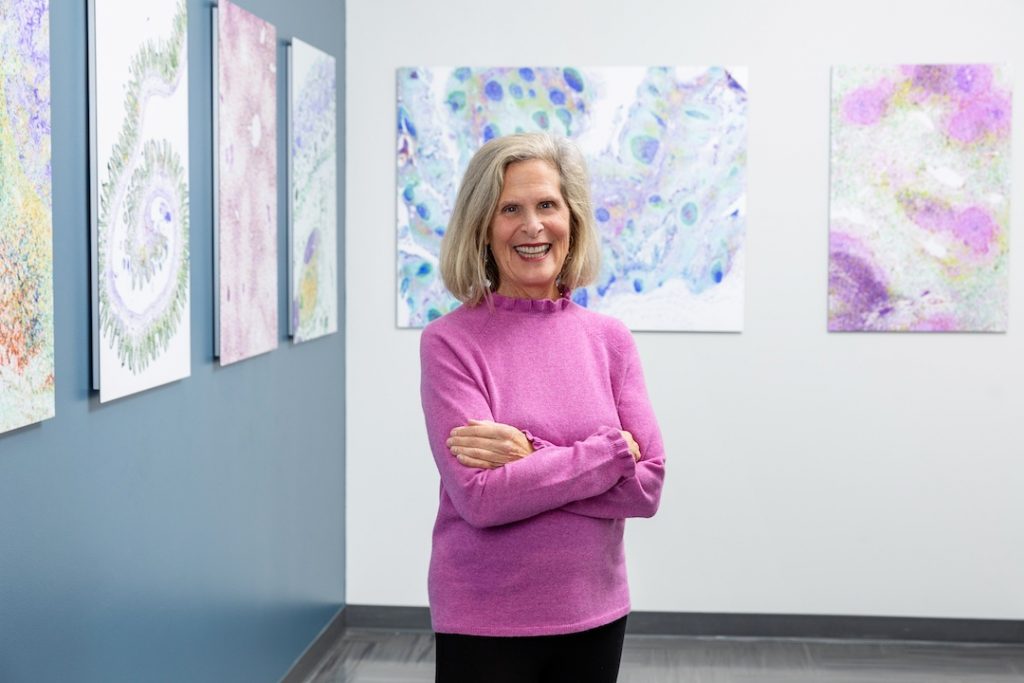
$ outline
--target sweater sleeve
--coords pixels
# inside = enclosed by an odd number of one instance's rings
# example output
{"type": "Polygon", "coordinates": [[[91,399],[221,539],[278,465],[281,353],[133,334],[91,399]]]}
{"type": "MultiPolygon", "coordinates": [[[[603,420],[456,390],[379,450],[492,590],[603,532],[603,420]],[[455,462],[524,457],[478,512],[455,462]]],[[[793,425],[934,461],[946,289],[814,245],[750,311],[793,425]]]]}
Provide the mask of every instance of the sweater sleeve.
{"type": "Polygon", "coordinates": [[[635,465],[627,444],[617,428],[603,427],[589,437],[570,446],[546,445],[525,458],[494,469],[478,469],[461,465],[445,444],[453,427],[467,425],[469,418],[493,420],[485,389],[454,347],[428,325],[421,338],[421,396],[430,446],[441,478],[442,485],[457,512],[472,526],[483,528],[519,521],[607,491],[633,476],[635,465]]]}
{"type": "Polygon", "coordinates": [[[640,358],[631,335],[625,330],[627,337],[624,346],[622,361],[626,367],[617,400],[617,407],[621,428],[631,433],[640,447],[642,458],[636,463],[633,476],[628,477],[601,494],[572,502],[564,506],[565,510],[590,517],[617,519],[631,517],[650,517],[655,514],[659,506],[664,476],[664,447],[661,434],[647,392],[640,358]]]}

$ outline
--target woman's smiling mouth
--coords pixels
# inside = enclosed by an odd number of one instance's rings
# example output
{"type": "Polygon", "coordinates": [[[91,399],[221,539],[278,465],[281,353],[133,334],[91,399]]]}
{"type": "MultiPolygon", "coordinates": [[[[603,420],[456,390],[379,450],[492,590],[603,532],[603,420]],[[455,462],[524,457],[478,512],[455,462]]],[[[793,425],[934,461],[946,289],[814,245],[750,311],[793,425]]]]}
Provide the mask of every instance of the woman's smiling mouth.
{"type": "Polygon", "coordinates": [[[550,250],[552,245],[549,242],[544,244],[528,245],[521,245],[513,247],[516,252],[523,258],[529,260],[541,260],[550,250]]]}

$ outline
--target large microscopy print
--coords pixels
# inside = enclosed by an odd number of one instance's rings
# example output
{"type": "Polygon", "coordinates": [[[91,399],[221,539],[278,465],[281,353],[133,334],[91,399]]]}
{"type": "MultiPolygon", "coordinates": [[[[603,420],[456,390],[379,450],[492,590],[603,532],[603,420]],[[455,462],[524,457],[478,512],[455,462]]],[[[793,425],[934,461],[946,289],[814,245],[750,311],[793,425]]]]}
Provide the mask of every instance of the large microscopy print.
{"type": "Polygon", "coordinates": [[[187,13],[184,0],[154,3],[131,0],[92,0],[90,6],[91,96],[93,167],[94,386],[104,402],[190,375],[189,266],[189,165],[187,13]]]}
{"type": "Polygon", "coordinates": [[[215,228],[216,262],[216,351],[222,366],[275,349],[278,345],[277,166],[276,30],[273,25],[225,0],[215,8],[216,68],[216,217],[215,228]]]}
{"type": "Polygon", "coordinates": [[[336,63],[333,57],[298,39],[293,39],[290,51],[289,95],[290,127],[289,153],[290,157],[290,330],[295,344],[337,332],[337,236],[336,63]]]}
{"type": "Polygon", "coordinates": [[[52,228],[49,8],[47,0],[0,0],[0,433],[54,417],[54,354],[52,228]]]}
{"type": "Polygon", "coordinates": [[[633,330],[741,330],[743,325],[744,247],[746,220],[747,115],[746,69],[741,67],[524,67],[401,68],[397,74],[397,326],[419,327],[459,305],[442,285],[438,272],[439,250],[462,175],[472,154],[490,138],[519,131],[546,131],[575,140],[586,157],[591,177],[596,223],[602,240],[602,268],[597,283],[571,292],[579,305],[619,317],[633,330]]]}
{"type": "Polygon", "coordinates": [[[833,331],[899,331],[922,332],[1006,331],[1008,314],[1011,89],[1005,67],[985,64],[834,67],[832,74],[830,247],[828,328],[833,331]]]}

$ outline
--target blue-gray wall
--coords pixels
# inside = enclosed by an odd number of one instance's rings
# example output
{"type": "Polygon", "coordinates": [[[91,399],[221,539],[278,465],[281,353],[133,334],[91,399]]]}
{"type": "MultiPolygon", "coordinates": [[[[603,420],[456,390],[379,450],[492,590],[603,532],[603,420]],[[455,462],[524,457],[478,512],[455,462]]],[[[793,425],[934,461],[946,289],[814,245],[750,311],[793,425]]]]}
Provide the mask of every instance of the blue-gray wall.
{"type": "MultiPolygon", "coordinates": [[[[190,378],[101,406],[90,390],[89,250],[85,1],[51,0],[56,401],[56,418],[0,437],[0,681],[104,681],[277,681],[344,602],[344,332],[295,347],[286,339],[286,190],[279,187],[281,348],[269,354],[221,369],[212,358],[211,21],[208,1],[188,0],[191,147],[192,373],[190,378]]],[[[243,0],[238,3],[277,25],[280,41],[296,35],[338,58],[339,217],[344,216],[344,0],[243,0]]],[[[278,62],[280,168],[284,170],[285,62],[281,47],[278,62]]],[[[339,226],[339,265],[344,263],[339,226]]]]}

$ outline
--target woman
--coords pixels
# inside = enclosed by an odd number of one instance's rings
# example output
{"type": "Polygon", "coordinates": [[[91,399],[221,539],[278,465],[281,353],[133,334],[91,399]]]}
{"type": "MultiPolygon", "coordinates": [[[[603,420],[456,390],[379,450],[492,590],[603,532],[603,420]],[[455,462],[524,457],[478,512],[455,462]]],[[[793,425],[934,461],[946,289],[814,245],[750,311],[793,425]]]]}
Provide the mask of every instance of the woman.
{"type": "Polygon", "coordinates": [[[597,683],[616,680],[629,602],[623,547],[624,518],[654,515],[659,504],[664,458],[661,436],[646,393],[639,357],[630,333],[622,323],[573,304],[569,291],[592,281],[598,270],[599,251],[584,161],[572,143],[543,134],[521,134],[490,140],[469,163],[441,249],[441,273],[446,286],[464,305],[427,326],[421,338],[422,398],[430,445],[442,480],[429,575],[430,607],[436,639],[437,682],[574,681],[597,683]]]}

